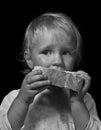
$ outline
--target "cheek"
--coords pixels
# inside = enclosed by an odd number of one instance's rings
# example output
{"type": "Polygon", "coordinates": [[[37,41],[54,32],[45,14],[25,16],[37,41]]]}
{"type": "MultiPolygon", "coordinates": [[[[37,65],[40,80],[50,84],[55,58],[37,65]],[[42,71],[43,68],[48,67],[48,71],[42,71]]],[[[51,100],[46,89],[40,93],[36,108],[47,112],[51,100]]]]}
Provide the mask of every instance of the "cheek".
{"type": "Polygon", "coordinates": [[[49,66],[51,61],[50,58],[40,55],[36,55],[35,57],[35,54],[32,60],[34,66],[39,66],[48,67],[49,66]]]}
{"type": "Polygon", "coordinates": [[[74,69],[75,59],[74,57],[68,56],[67,58],[67,56],[63,58],[65,66],[68,71],[71,70],[72,71],[74,69]]]}

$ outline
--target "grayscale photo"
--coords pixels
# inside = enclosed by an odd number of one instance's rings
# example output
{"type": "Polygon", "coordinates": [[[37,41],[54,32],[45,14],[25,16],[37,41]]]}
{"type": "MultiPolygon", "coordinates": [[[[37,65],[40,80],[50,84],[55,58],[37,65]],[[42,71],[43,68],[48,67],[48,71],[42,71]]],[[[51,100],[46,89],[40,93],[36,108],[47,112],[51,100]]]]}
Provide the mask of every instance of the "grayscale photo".
{"type": "Polygon", "coordinates": [[[101,119],[99,91],[100,91],[100,78],[99,76],[101,72],[100,66],[97,61],[99,50],[97,51],[99,45],[98,44],[96,30],[97,25],[92,25],[96,22],[92,20],[94,14],[90,16],[88,15],[90,14],[88,6],[87,7],[86,12],[83,7],[77,5],[78,9],[76,11],[76,7],[72,8],[65,7],[64,9],[57,6],[52,8],[43,8],[43,10],[37,11],[37,9],[20,7],[16,9],[15,23],[11,23],[16,25],[14,34],[11,30],[9,35],[10,37],[12,32],[11,43],[10,47],[8,44],[10,55],[8,62],[7,73],[7,84],[5,81],[6,89],[2,85],[1,89],[2,97],[0,105],[0,130],[101,130],[101,119]],[[14,57],[13,59],[13,50],[16,55],[16,62],[14,57]],[[11,45],[15,46],[15,51],[14,49],[11,45]],[[12,36],[16,34],[16,38],[12,36]]]}

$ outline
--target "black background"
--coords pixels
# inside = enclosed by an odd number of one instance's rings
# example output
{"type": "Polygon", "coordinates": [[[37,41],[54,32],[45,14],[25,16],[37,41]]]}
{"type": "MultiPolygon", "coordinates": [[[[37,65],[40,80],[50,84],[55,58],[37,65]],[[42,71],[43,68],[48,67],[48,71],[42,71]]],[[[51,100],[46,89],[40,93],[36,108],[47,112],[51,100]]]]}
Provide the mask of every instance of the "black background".
{"type": "Polygon", "coordinates": [[[80,69],[81,69],[89,73],[89,74],[92,78],[91,87],[89,91],[93,97],[96,103],[99,117],[101,118],[101,111],[100,113],[101,108],[100,103],[101,105],[101,99],[100,95],[101,86],[100,81],[101,81],[100,77],[101,69],[101,62],[100,64],[101,59],[100,55],[101,51],[100,44],[101,44],[100,21],[101,14],[100,13],[99,3],[78,2],[74,2],[74,1],[63,3],[65,2],[55,2],[49,1],[46,3],[47,2],[42,3],[38,2],[39,3],[25,3],[21,4],[21,3],[17,4],[14,8],[9,7],[5,9],[5,13],[3,12],[4,10],[2,10],[3,14],[1,22],[2,21],[3,21],[3,25],[1,23],[1,28],[3,27],[3,32],[1,36],[1,66],[1,79],[0,96],[0,100],[1,102],[4,97],[4,96],[8,94],[11,90],[18,89],[20,88],[24,75],[20,72],[22,68],[21,63],[17,61],[17,57],[18,57],[20,53],[24,35],[26,29],[31,20],[37,16],[45,12],[50,11],[57,11],[65,13],[71,17],[71,18],[77,26],[78,27],[83,39],[84,54],[80,69]]]}

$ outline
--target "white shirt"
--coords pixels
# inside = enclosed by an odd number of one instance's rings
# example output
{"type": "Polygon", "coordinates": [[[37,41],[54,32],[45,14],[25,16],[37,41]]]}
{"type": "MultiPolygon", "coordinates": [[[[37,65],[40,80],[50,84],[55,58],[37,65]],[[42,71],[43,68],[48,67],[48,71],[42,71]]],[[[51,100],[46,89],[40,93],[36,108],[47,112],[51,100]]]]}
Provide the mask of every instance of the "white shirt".
{"type": "MultiPolygon", "coordinates": [[[[11,91],[7,96],[6,95],[2,102],[0,106],[0,130],[12,130],[12,129],[7,117],[7,112],[9,109],[12,103],[18,94],[19,90],[15,90],[11,91]]],[[[101,130],[101,122],[98,117],[96,109],[96,106],[94,101],[90,94],[87,93],[84,98],[84,102],[90,114],[90,119],[87,126],[85,130],[101,130]]],[[[66,130],[75,130],[75,126],[72,119],[71,118],[70,116],[70,121],[67,129],[66,130]]],[[[47,128],[45,129],[44,128],[45,123],[43,123],[43,127],[41,124],[40,128],[41,126],[40,130],[44,130],[48,130],[47,128]]],[[[61,130],[65,130],[65,129],[66,127],[63,128],[62,126],[63,129],[61,130]]],[[[53,126],[51,130],[54,130],[53,126]]],[[[28,129],[31,130],[35,130],[33,129],[28,129]]],[[[60,124],[61,126],[64,124],[60,124]]],[[[23,125],[23,128],[21,130],[25,127],[23,125]]]]}

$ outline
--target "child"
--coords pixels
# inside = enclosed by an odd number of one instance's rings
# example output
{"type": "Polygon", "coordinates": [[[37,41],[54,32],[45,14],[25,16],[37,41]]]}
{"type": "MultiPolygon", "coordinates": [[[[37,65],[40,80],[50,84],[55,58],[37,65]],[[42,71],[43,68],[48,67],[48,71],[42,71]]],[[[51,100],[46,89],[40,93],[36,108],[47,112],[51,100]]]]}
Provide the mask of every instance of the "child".
{"type": "Polygon", "coordinates": [[[32,71],[35,66],[40,66],[48,68],[52,66],[57,69],[69,71],[74,71],[78,64],[81,58],[81,37],[78,30],[73,23],[71,19],[67,16],[61,13],[47,13],[40,16],[31,22],[26,31],[24,42],[24,57],[27,64],[29,68],[25,72],[27,73],[22,83],[21,89],[17,90],[14,90],[7,95],[2,102],[0,108],[0,130],[18,130],[22,129],[27,130],[101,130],[101,123],[98,117],[94,100],[87,92],[89,85],[85,88],[82,87],[82,90],[77,94],[76,92],[63,88],[56,87],[51,85],[51,83],[48,78],[44,76],[40,70],[32,71]]]}

